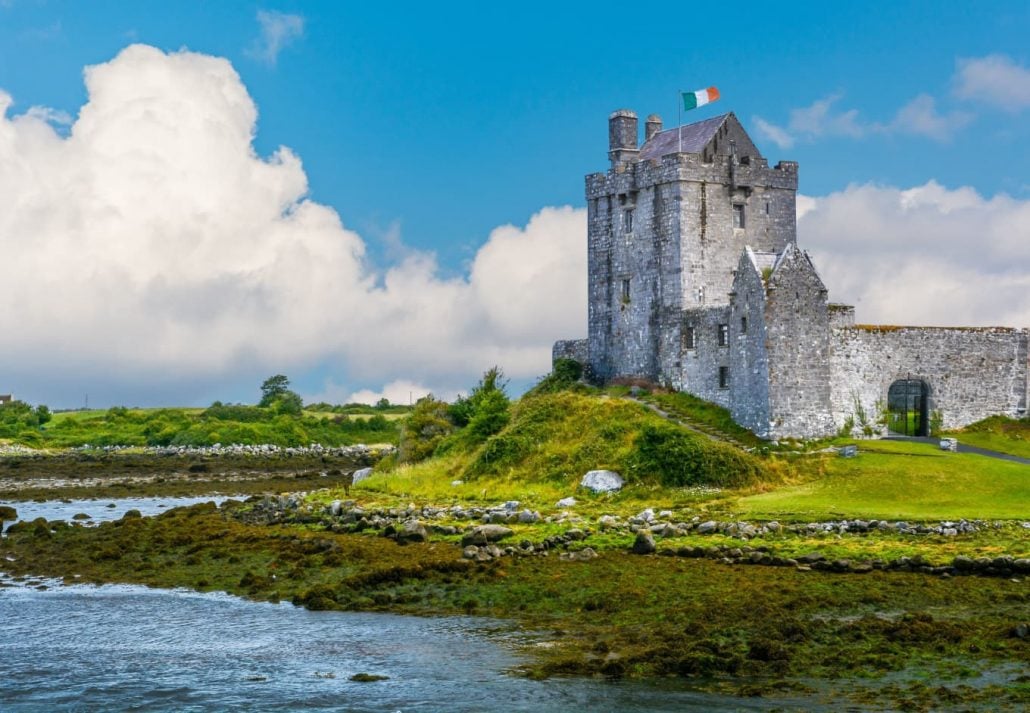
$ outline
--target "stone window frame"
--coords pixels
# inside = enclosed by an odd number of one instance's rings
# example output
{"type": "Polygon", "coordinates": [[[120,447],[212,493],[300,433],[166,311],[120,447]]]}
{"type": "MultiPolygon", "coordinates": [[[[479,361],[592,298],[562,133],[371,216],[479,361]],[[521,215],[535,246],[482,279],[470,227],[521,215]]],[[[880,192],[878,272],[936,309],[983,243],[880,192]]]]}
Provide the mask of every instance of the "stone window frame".
{"type": "Polygon", "coordinates": [[[734,202],[732,205],[733,217],[732,215],[733,227],[734,230],[744,230],[746,227],[746,210],[745,203],[741,202],[734,202]]]}
{"type": "Polygon", "coordinates": [[[729,389],[729,366],[718,366],[718,383],[720,389],[729,389]]]}
{"type": "Polygon", "coordinates": [[[747,334],[747,317],[742,315],[740,319],[741,321],[741,334],[747,334]]]}
{"type": "Polygon", "coordinates": [[[631,279],[628,277],[623,277],[621,281],[620,299],[623,304],[628,304],[631,300],[631,279]]]}
{"type": "Polygon", "coordinates": [[[623,232],[628,234],[633,232],[633,208],[626,208],[623,212],[623,232]]]}
{"type": "Polygon", "coordinates": [[[729,324],[719,324],[717,329],[718,347],[729,347],[729,324]]]}
{"type": "Polygon", "coordinates": [[[683,329],[683,348],[687,350],[695,350],[697,347],[696,332],[694,326],[690,325],[685,325],[683,329]]]}

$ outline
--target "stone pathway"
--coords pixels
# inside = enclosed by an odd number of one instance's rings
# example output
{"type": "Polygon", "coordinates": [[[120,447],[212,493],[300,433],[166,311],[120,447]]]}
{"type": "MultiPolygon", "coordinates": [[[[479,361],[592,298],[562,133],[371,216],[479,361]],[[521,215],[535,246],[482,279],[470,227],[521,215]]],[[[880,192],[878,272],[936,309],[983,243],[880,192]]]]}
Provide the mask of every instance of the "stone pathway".
{"type": "Polygon", "coordinates": [[[753,449],[728,435],[708,426],[679,415],[674,415],[649,402],[627,395],[626,399],[642,405],[669,422],[706,437],[711,440],[728,443],[746,451],[753,449]]]}

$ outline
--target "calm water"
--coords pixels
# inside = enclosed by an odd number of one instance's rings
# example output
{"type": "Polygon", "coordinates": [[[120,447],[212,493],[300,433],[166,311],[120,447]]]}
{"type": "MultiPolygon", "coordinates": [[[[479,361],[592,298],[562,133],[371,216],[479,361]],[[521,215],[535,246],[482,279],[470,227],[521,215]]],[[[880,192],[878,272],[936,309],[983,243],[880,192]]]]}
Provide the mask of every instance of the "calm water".
{"type": "MultiPolygon", "coordinates": [[[[81,521],[87,524],[120,519],[126,511],[133,509],[139,510],[143,516],[155,515],[171,508],[192,505],[207,502],[221,503],[230,498],[223,496],[202,496],[200,497],[155,497],[121,498],[113,500],[89,499],[38,502],[24,501],[15,502],[1,501],[0,505],[9,505],[16,508],[19,520],[30,521],[41,516],[48,520],[64,520],[70,523],[75,515],[80,514],[90,515],[90,519],[81,521]]],[[[4,522],[4,529],[8,527],[14,522],[4,522]]],[[[238,496],[241,500],[248,496],[238,496]]]]}
{"type": "MultiPolygon", "coordinates": [[[[503,623],[474,618],[422,618],[360,613],[312,612],[286,604],[254,603],[227,595],[150,589],[133,586],[62,586],[55,581],[14,581],[0,574],[0,711],[291,711],[296,710],[371,711],[531,711],[540,713],[578,711],[742,711],[822,709],[814,700],[739,699],[692,692],[667,682],[620,684],[588,679],[564,679],[534,682],[507,674],[521,662],[513,652],[511,633],[503,623]],[[362,684],[348,679],[357,672],[388,676],[388,680],[362,684]]],[[[142,498],[130,499],[15,504],[22,519],[66,519],[81,511],[91,515],[94,522],[120,518],[127,509],[138,509],[145,515],[213,498],[142,498]]]]}

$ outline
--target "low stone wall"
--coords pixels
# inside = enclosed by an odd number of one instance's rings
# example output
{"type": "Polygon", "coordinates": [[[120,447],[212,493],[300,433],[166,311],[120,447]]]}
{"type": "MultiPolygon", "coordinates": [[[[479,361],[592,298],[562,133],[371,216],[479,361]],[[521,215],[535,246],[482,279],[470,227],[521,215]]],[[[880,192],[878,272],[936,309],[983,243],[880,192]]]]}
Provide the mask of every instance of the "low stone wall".
{"type": "Polygon", "coordinates": [[[929,414],[939,410],[943,428],[959,428],[992,415],[1001,414],[1016,417],[1025,416],[1027,405],[1028,331],[1005,328],[944,328],[875,326],[860,325],[831,331],[831,400],[834,420],[838,427],[856,413],[856,399],[874,421],[885,406],[890,385],[900,379],[922,379],[929,387],[929,414]]]}

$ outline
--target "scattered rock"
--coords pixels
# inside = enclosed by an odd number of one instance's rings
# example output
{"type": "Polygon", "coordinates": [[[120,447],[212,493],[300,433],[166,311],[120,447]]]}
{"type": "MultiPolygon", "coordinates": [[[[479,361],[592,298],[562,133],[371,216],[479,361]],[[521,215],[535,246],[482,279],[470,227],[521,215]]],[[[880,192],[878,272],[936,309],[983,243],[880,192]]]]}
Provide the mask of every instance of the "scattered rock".
{"type": "Polygon", "coordinates": [[[698,534],[708,534],[714,532],[717,528],[717,523],[714,521],[707,521],[697,526],[697,530],[698,534]]]}
{"type": "Polygon", "coordinates": [[[367,479],[373,474],[373,468],[369,467],[365,467],[355,471],[352,475],[352,479],[351,481],[352,485],[367,479]]]}
{"type": "Polygon", "coordinates": [[[623,478],[616,472],[608,470],[593,470],[586,473],[581,480],[580,486],[597,493],[614,492],[620,491],[624,484],[623,478]]]}
{"type": "Polygon", "coordinates": [[[654,539],[650,532],[646,531],[640,531],[637,535],[632,548],[632,553],[643,555],[652,554],[656,551],[656,547],[654,539]]]}
{"type": "Polygon", "coordinates": [[[598,557],[598,555],[591,547],[587,547],[581,550],[564,553],[560,554],[560,559],[571,561],[588,561],[598,557]]]}
{"type": "Polygon", "coordinates": [[[462,546],[473,545],[483,545],[501,540],[512,535],[513,531],[509,528],[500,525],[488,524],[476,527],[464,535],[461,542],[462,546]]]}
{"type": "Polygon", "coordinates": [[[372,674],[362,672],[352,675],[349,680],[356,682],[373,682],[385,680],[389,680],[388,676],[372,674]]]}
{"type": "Polygon", "coordinates": [[[574,497],[567,497],[560,500],[556,503],[556,507],[561,508],[569,508],[575,506],[577,502],[574,497]]]}
{"type": "Polygon", "coordinates": [[[401,543],[414,542],[426,542],[429,538],[428,532],[425,526],[419,520],[411,519],[404,522],[396,533],[396,540],[401,543]]]}

